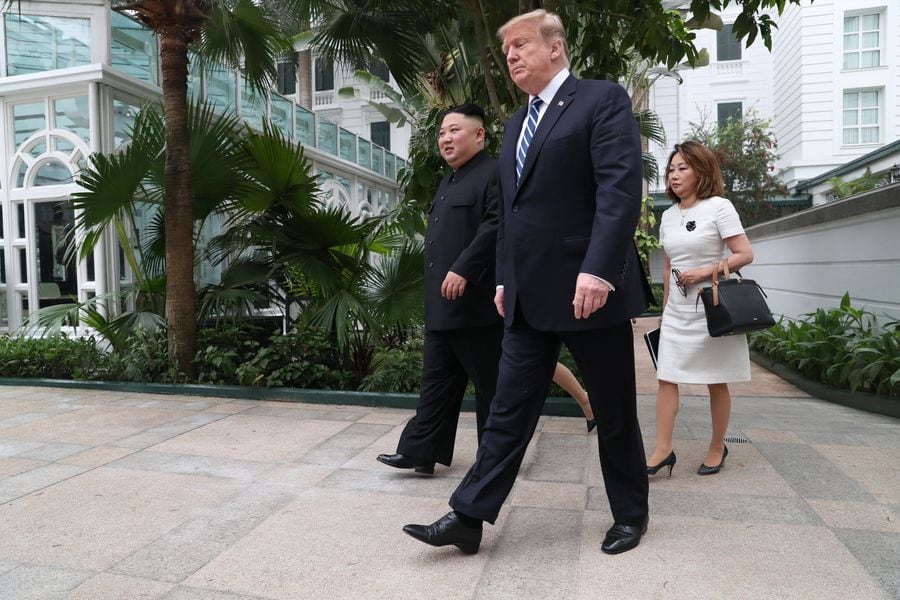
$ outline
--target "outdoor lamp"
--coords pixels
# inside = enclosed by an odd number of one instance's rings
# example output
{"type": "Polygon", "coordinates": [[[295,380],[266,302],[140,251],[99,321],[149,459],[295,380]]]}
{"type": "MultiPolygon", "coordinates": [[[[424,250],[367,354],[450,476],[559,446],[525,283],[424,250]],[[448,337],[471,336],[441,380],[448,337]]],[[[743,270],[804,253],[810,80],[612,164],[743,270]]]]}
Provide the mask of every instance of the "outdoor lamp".
{"type": "Polygon", "coordinates": [[[896,163],[890,167],[889,174],[889,179],[890,183],[895,183],[900,181],[900,166],[896,163]]]}

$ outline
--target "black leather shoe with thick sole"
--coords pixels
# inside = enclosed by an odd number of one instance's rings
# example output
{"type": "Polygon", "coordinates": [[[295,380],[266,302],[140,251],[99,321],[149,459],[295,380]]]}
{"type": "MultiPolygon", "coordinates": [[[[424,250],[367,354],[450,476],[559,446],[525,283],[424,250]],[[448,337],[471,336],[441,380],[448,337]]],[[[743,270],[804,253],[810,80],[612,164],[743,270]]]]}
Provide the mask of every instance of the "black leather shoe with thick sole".
{"type": "Polygon", "coordinates": [[[615,523],[608,531],[601,545],[601,550],[607,554],[616,554],[628,551],[638,546],[642,536],[647,530],[649,517],[646,517],[641,525],[628,525],[615,523]]]}
{"type": "Polygon", "coordinates": [[[474,554],[478,552],[482,536],[482,525],[474,526],[463,524],[456,512],[451,511],[430,525],[409,524],[403,527],[403,531],[412,537],[422,542],[436,547],[454,545],[466,554],[474,554]]]}
{"type": "Polygon", "coordinates": [[[400,454],[380,454],[377,458],[378,461],[389,466],[400,469],[414,469],[416,473],[427,474],[433,474],[435,463],[413,458],[400,454]]]}

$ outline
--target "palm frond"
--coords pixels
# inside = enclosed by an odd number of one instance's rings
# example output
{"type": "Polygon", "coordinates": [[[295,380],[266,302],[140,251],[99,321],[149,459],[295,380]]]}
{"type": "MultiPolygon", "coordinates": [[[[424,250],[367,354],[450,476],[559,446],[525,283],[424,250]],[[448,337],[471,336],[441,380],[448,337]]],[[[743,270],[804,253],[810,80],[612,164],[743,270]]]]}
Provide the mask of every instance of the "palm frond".
{"type": "Polygon", "coordinates": [[[302,145],[294,145],[275,127],[265,122],[263,133],[259,134],[248,130],[242,144],[246,159],[243,165],[247,180],[238,191],[235,204],[232,208],[240,218],[250,212],[264,211],[272,207],[280,207],[291,213],[307,213],[316,205],[319,190],[310,162],[306,159],[302,145]]]}
{"type": "Polygon", "coordinates": [[[654,155],[650,152],[644,151],[641,158],[642,162],[642,167],[644,180],[651,184],[657,183],[658,178],[658,172],[659,170],[657,161],[654,155]]]}
{"type": "Polygon", "coordinates": [[[237,0],[231,8],[219,3],[210,8],[208,23],[203,32],[203,37],[199,50],[208,59],[237,68],[242,68],[247,84],[257,93],[264,94],[276,78],[276,59],[294,51],[289,37],[279,26],[276,15],[250,0],[237,0]]]}
{"type": "Polygon", "coordinates": [[[406,245],[400,249],[380,258],[370,272],[367,284],[367,295],[383,325],[388,328],[398,325],[404,326],[421,323],[424,318],[423,310],[424,300],[424,244],[420,241],[408,241],[406,245]]]}
{"type": "Polygon", "coordinates": [[[315,16],[320,24],[312,40],[313,47],[323,55],[354,65],[366,64],[373,55],[381,58],[403,90],[415,89],[427,52],[423,36],[438,23],[446,20],[451,12],[449,3],[438,1],[427,3],[392,0],[345,0],[341,2],[315,2],[315,16]]]}
{"type": "Polygon", "coordinates": [[[203,321],[210,318],[218,319],[249,315],[253,309],[268,306],[273,295],[268,283],[271,273],[271,266],[263,261],[249,260],[239,260],[229,265],[223,273],[219,284],[203,286],[199,291],[199,319],[203,321]]]}
{"type": "Polygon", "coordinates": [[[163,273],[165,268],[165,235],[164,212],[162,208],[154,206],[144,207],[144,210],[152,210],[153,214],[149,222],[140,234],[138,239],[142,270],[149,277],[155,277],[163,273]]]}
{"type": "Polygon", "coordinates": [[[301,318],[306,324],[335,334],[337,343],[340,348],[346,348],[351,340],[352,332],[362,329],[372,332],[380,331],[380,325],[367,309],[365,297],[351,288],[337,290],[325,298],[315,299],[305,308],[301,318]]]}
{"type": "Polygon", "coordinates": [[[637,123],[640,134],[644,137],[655,142],[664,147],[666,146],[666,135],[664,126],[662,121],[656,113],[651,110],[642,110],[634,113],[634,116],[637,123]]]}
{"type": "Polygon", "coordinates": [[[240,191],[245,181],[242,172],[248,159],[241,150],[241,136],[243,125],[240,119],[232,112],[218,113],[213,105],[196,100],[189,108],[190,157],[191,165],[191,184],[195,210],[195,218],[201,221],[240,191]]]}

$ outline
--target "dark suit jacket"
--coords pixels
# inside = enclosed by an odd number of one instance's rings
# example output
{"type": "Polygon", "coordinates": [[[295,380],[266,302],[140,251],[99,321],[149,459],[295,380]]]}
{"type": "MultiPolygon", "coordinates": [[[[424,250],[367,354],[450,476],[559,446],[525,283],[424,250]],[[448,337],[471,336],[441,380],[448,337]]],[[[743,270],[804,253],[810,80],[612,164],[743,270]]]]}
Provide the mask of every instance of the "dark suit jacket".
{"type": "Polygon", "coordinates": [[[444,330],[500,324],[500,319],[493,301],[495,290],[495,260],[497,217],[497,161],[482,151],[455,172],[442,180],[429,211],[428,227],[425,238],[425,327],[431,330],[444,330]],[[445,300],[440,293],[441,284],[449,270],[468,279],[464,294],[455,300],[445,300]]]}
{"type": "Polygon", "coordinates": [[[605,327],[640,314],[648,305],[633,236],[641,212],[642,174],[640,139],[627,93],[619,84],[598,80],[579,80],[570,75],[546,109],[530,145],[518,187],[516,183],[515,160],[518,138],[527,110],[524,106],[507,122],[499,161],[501,204],[498,246],[497,283],[504,285],[506,323],[511,324],[518,306],[530,327],[545,331],[579,331],[605,327]],[[572,305],[577,275],[581,272],[597,275],[616,286],[605,306],[586,319],[575,320],[572,305]]]}

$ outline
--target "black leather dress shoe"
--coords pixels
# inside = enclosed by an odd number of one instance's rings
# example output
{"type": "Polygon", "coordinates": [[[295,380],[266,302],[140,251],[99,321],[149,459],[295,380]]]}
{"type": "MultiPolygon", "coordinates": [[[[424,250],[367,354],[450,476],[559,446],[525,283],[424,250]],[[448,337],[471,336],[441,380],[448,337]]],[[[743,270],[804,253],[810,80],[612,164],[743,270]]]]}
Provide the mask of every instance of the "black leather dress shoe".
{"type": "Polygon", "coordinates": [[[434,474],[434,462],[423,461],[400,454],[380,454],[377,458],[378,461],[389,466],[401,469],[414,469],[416,473],[429,474],[434,474]]]}
{"type": "Polygon", "coordinates": [[[616,554],[628,551],[636,547],[640,542],[642,534],[646,532],[649,518],[646,517],[641,525],[628,525],[615,523],[608,531],[601,545],[601,549],[604,553],[611,554],[616,554]]]}
{"type": "Polygon", "coordinates": [[[482,537],[482,528],[480,523],[477,527],[463,524],[456,512],[451,511],[432,524],[426,525],[408,524],[403,527],[403,531],[412,537],[427,544],[438,547],[442,546],[453,545],[466,554],[474,554],[478,551],[482,537]]]}

